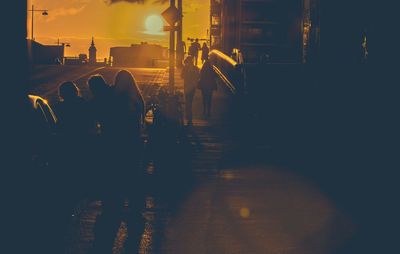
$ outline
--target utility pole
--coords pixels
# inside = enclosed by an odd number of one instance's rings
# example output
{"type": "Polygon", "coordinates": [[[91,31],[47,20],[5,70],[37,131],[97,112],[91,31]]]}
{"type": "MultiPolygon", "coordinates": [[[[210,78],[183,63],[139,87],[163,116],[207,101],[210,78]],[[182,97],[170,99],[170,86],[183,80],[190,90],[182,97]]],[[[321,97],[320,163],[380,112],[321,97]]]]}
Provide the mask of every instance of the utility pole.
{"type": "Polygon", "coordinates": [[[167,22],[169,26],[164,27],[164,31],[169,31],[170,33],[169,57],[169,84],[170,88],[174,88],[175,62],[175,31],[179,30],[177,25],[176,27],[176,23],[180,20],[179,11],[176,7],[175,4],[175,0],[170,0],[170,6],[161,14],[163,17],[167,22]]]}
{"type": "Polygon", "coordinates": [[[177,67],[182,67],[183,63],[184,53],[183,34],[183,7],[182,0],[177,0],[179,16],[179,20],[177,26],[177,51],[176,49],[177,54],[176,59],[176,63],[177,67]]]}
{"type": "MultiPolygon", "coordinates": [[[[170,34],[170,43],[169,62],[169,85],[172,89],[174,87],[175,69],[175,33],[174,29],[171,29],[170,34]]],[[[170,0],[170,7],[175,7],[175,0],[170,0]]]]}
{"type": "Polygon", "coordinates": [[[34,5],[32,5],[31,14],[31,39],[33,42],[34,38],[34,10],[35,12],[34,7],[34,5]]]}

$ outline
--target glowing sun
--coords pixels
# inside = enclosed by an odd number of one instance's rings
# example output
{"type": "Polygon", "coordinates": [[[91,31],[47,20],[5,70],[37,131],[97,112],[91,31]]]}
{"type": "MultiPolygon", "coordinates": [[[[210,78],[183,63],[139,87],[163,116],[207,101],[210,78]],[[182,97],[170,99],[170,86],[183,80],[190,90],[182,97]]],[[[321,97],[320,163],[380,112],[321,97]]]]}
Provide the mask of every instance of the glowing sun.
{"type": "Polygon", "coordinates": [[[147,17],[145,21],[145,25],[146,31],[144,31],[148,34],[152,34],[157,35],[164,34],[163,31],[164,22],[163,22],[162,18],[158,15],[151,15],[147,17]]]}

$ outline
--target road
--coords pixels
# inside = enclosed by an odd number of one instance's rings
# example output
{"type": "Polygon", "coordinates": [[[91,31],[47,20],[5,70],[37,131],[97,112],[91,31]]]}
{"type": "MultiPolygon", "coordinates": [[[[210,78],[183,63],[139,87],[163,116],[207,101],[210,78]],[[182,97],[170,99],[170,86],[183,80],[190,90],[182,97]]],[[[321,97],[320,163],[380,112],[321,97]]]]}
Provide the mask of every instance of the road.
{"type": "MultiPolygon", "coordinates": [[[[97,68],[91,67],[72,68],[68,66],[61,66],[55,67],[51,66],[47,67],[37,68],[33,74],[32,83],[35,85],[30,88],[31,93],[44,97],[53,105],[58,99],[58,86],[65,81],[74,81],[78,86],[81,91],[82,96],[86,98],[90,98],[90,92],[87,85],[87,81],[91,75],[101,74],[109,84],[113,84],[113,80],[116,74],[122,68],[104,67],[97,68]]],[[[123,68],[130,71],[134,76],[139,85],[154,84],[165,84],[165,78],[166,70],[161,68],[123,68]]]]}

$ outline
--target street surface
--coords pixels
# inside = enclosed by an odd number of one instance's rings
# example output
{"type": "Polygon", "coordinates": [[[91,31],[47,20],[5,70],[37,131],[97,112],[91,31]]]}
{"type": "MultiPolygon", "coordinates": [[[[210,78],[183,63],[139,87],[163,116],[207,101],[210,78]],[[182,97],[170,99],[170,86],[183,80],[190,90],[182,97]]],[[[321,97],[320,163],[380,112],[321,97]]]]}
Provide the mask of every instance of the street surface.
{"type": "MultiPolygon", "coordinates": [[[[265,162],[265,158],[247,158],[237,151],[257,152],[254,149],[261,149],[258,153],[266,157],[270,156],[267,144],[256,148],[251,146],[243,147],[235,143],[236,137],[228,131],[230,124],[224,121],[229,105],[230,97],[220,88],[214,98],[213,114],[211,119],[204,119],[201,114],[201,101],[200,92],[196,93],[194,104],[194,126],[185,128],[192,155],[191,164],[181,172],[176,172],[171,168],[165,174],[172,174],[175,186],[170,186],[168,177],[157,177],[157,170],[152,163],[144,166],[147,176],[146,204],[143,208],[143,215],[146,221],[139,253],[169,253],[173,254],[188,253],[248,253],[305,254],[332,253],[348,241],[358,229],[350,216],[343,211],[311,181],[296,173],[296,171],[265,162]]],[[[76,209],[71,220],[71,227],[68,237],[68,253],[87,254],[94,239],[93,229],[97,217],[102,211],[101,200],[88,200],[83,197],[82,202],[76,209]]],[[[75,80],[82,91],[84,97],[90,97],[86,83],[88,77],[97,73],[102,74],[110,84],[118,68],[102,68],[80,73],[69,73],[61,77],[66,80],[75,80]]],[[[167,78],[165,69],[135,69],[130,70],[140,84],[150,85],[155,83],[164,84],[167,78]]],[[[119,232],[115,237],[114,254],[123,253],[127,238],[127,230],[126,221],[121,221],[119,232]]],[[[57,97],[56,88],[48,85],[40,94],[53,103],[57,97]]],[[[177,70],[177,87],[183,87],[177,70]]],[[[125,209],[129,209],[128,201],[125,209]]]]}
{"type": "MultiPolygon", "coordinates": [[[[62,82],[69,81],[75,81],[81,91],[83,97],[90,98],[90,92],[87,83],[89,77],[96,74],[101,74],[109,84],[112,84],[116,73],[122,68],[102,67],[97,68],[95,67],[74,67],[72,70],[71,66],[54,66],[56,67],[39,68],[34,72],[33,81],[34,86],[30,89],[31,93],[45,97],[49,102],[54,103],[58,100],[58,87],[62,82]]],[[[134,76],[139,85],[144,84],[160,84],[166,81],[165,78],[165,69],[147,68],[127,68],[134,76]]]]}

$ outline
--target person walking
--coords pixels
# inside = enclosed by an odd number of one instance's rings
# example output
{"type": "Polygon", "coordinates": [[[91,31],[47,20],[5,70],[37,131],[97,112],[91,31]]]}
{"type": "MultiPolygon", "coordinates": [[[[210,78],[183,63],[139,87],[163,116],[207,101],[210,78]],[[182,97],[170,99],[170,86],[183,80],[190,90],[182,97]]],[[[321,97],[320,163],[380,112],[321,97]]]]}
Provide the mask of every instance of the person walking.
{"type": "Polygon", "coordinates": [[[206,60],[204,63],[202,68],[200,72],[200,77],[198,87],[202,92],[203,102],[203,113],[205,117],[210,117],[211,115],[211,109],[213,92],[218,89],[217,88],[217,84],[216,80],[217,76],[209,60],[206,60]]]}
{"type": "Polygon", "coordinates": [[[95,239],[91,253],[111,253],[113,245],[121,220],[126,219],[128,228],[127,252],[137,253],[144,227],[144,219],[142,215],[142,210],[145,205],[145,196],[143,182],[144,177],[141,166],[143,143],[141,137],[141,128],[144,117],[144,100],[137,83],[131,73],[125,70],[120,70],[115,77],[113,86],[109,87],[102,78],[98,77],[91,79],[91,88],[98,88],[93,90],[98,118],[101,123],[101,134],[105,143],[104,149],[107,154],[98,153],[104,157],[105,164],[101,166],[105,172],[103,179],[103,185],[107,189],[102,191],[102,213],[95,224],[95,239]],[[126,197],[128,198],[130,210],[129,215],[124,215],[123,210],[126,197]]]}
{"type": "Polygon", "coordinates": [[[192,111],[193,99],[196,91],[196,87],[198,83],[199,79],[199,73],[200,71],[198,67],[194,65],[193,58],[192,56],[188,56],[185,60],[181,75],[184,81],[184,85],[185,105],[185,110],[187,122],[188,125],[192,125],[192,111]]]}
{"type": "MultiPolygon", "coordinates": [[[[126,249],[128,253],[137,253],[144,229],[144,219],[142,215],[142,211],[145,206],[144,173],[141,166],[143,158],[143,142],[141,134],[141,128],[144,123],[145,111],[145,103],[141,92],[136,80],[130,72],[126,70],[120,70],[115,77],[113,89],[114,89],[116,110],[115,112],[115,137],[117,142],[114,148],[117,152],[115,165],[120,168],[121,176],[120,182],[123,192],[129,201],[130,212],[127,220],[128,236],[126,249]]],[[[123,209],[123,203],[121,203],[119,208],[123,209]]]]}
{"type": "Polygon", "coordinates": [[[208,60],[209,56],[210,49],[208,48],[210,47],[208,47],[206,42],[204,42],[202,48],[202,63],[204,64],[205,61],[208,60]]]}
{"type": "Polygon", "coordinates": [[[193,47],[193,51],[194,63],[197,67],[198,63],[198,55],[201,48],[201,46],[199,42],[199,39],[195,39],[195,41],[192,45],[193,47]]]}

